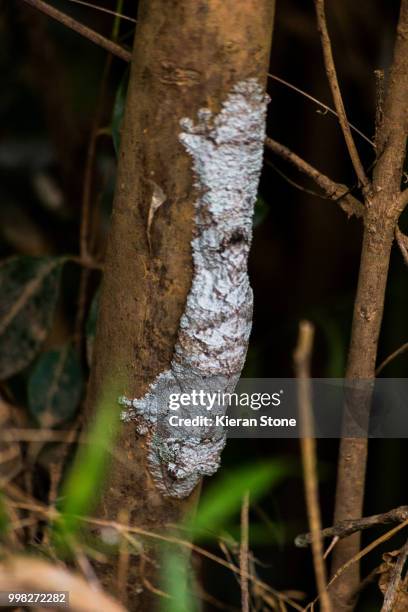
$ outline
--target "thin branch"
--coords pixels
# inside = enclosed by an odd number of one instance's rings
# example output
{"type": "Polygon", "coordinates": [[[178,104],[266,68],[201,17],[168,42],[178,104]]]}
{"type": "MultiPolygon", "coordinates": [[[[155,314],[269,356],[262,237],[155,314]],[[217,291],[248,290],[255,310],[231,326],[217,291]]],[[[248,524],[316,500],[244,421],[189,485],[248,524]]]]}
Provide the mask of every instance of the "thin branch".
{"type": "Polygon", "coordinates": [[[286,147],[271,138],[267,137],[265,140],[265,145],[269,150],[278,155],[294,166],[302,173],[312,179],[327,195],[332,200],[337,201],[343,210],[350,216],[363,217],[365,208],[362,203],[356,198],[349,193],[349,189],[344,185],[331,180],[331,179],[286,147]]]}
{"type": "Polygon", "coordinates": [[[346,144],[353,166],[359,181],[366,191],[369,187],[369,182],[360,159],[350,128],[343,102],[336,71],[327,24],[325,12],[325,4],[324,0],[315,0],[315,5],[318,29],[320,34],[323,54],[325,67],[335,107],[346,144]]]}
{"type": "Polygon", "coordinates": [[[405,343],[392,353],[380,364],[376,370],[376,376],[378,376],[388,364],[394,360],[395,358],[408,351],[408,342],[406,343],[405,343]]]}
{"type": "Polygon", "coordinates": [[[110,10],[100,6],[86,2],[83,0],[69,0],[69,2],[77,4],[108,14],[133,23],[137,23],[137,20],[131,17],[122,14],[115,11],[110,10]]]}
{"type": "Polygon", "coordinates": [[[326,201],[331,199],[327,195],[307,188],[295,181],[291,178],[285,173],[281,170],[269,159],[265,157],[265,163],[269,166],[286,182],[294,188],[302,192],[312,196],[326,201]]]}
{"type": "MultiPolygon", "coordinates": [[[[119,544],[119,551],[117,570],[117,595],[121,602],[126,607],[127,605],[127,580],[129,573],[129,565],[130,555],[128,543],[125,537],[122,537],[119,544]]],[[[125,508],[119,511],[118,519],[121,524],[128,525],[129,523],[129,511],[125,508]]]]}
{"type": "MultiPolygon", "coordinates": [[[[401,506],[385,513],[364,517],[360,519],[343,521],[331,527],[321,530],[321,538],[331,538],[336,537],[342,539],[356,532],[381,525],[393,523],[402,523],[408,519],[408,506],[401,506]]],[[[312,541],[312,533],[307,533],[296,536],[295,545],[298,547],[307,547],[312,541]]]]}
{"type": "Polygon", "coordinates": [[[408,557],[408,540],[400,551],[400,553],[393,569],[391,575],[387,590],[384,597],[384,602],[380,612],[393,612],[399,593],[399,589],[402,578],[402,573],[408,557]]]}
{"type": "MultiPolygon", "coordinates": [[[[268,77],[280,83],[298,93],[311,101],[317,105],[324,110],[324,114],[329,113],[338,118],[338,113],[334,109],[327,105],[322,102],[307,92],[289,82],[274,74],[268,73],[268,77]]],[[[360,130],[354,125],[350,122],[347,122],[351,130],[352,130],[374,148],[374,142],[369,138],[360,130]]]]}
{"type": "Polygon", "coordinates": [[[326,590],[327,574],[323,556],[323,548],[321,534],[321,520],[319,503],[317,469],[316,444],[313,434],[311,388],[310,381],[311,361],[314,336],[314,326],[308,321],[301,321],[299,328],[299,334],[298,343],[294,355],[295,374],[298,380],[298,398],[302,437],[300,441],[306,501],[309,523],[312,534],[312,544],[313,560],[317,586],[321,601],[321,608],[323,612],[331,612],[332,608],[328,591],[326,590]]]}
{"type": "Polygon", "coordinates": [[[107,51],[127,62],[130,62],[132,57],[131,53],[122,47],[67,15],[51,6],[47,3],[40,0],[22,0],[26,3],[81,35],[95,44],[103,48],[107,51]]]}

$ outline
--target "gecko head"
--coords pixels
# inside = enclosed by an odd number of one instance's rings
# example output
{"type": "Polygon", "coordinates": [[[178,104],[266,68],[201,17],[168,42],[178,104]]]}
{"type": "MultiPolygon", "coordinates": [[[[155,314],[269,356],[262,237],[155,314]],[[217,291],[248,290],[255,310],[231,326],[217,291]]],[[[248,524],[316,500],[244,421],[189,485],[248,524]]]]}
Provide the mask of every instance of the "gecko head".
{"type": "Polygon", "coordinates": [[[187,440],[176,438],[170,438],[157,444],[157,440],[153,445],[149,454],[150,465],[155,464],[152,472],[155,476],[156,483],[164,494],[172,497],[183,498],[189,495],[203,476],[213,475],[218,469],[220,465],[220,456],[225,444],[225,437],[222,436],[215,440],[192,437],[187,440]]]}

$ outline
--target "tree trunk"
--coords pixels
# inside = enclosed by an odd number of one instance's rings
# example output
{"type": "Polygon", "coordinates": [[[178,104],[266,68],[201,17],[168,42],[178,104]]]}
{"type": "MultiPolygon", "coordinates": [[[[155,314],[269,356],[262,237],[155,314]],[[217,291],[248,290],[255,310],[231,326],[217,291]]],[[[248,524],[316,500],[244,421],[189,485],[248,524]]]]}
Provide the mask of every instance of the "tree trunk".
{"type": "MultiPolygon", "coordinates": [[[[408,29],[408,0],[402,0],[392,65],[389,73],[382,120],[376,133],[377,162],[373,172],[372,191],[365,199],[364,236],[346,377],[351,383],[374,380],[379,337],[381,328],[392,243],[399,218],[407,203],[406,193],[400,192],[408,131],[408,29]]],[[[367,439],[347,437],[341,441],[336,496],[335,521],[360,518],[363,510],[365,475],[367,459],[367,439]]],[[[355,603],[354,597],[360,580],[359,566],[356,562],[350,571],[345,572],[333,584],[332,592],[337,610],[347,612],[354,609],[355,603]]],[[[340,541],[333,550],[333,573],[360,551],[360,534],[355,534],[340,541]]],[[[358,418],[368,423],[371,399],[370,384],[363,386],[363,395],[357,390],[351,400],[353,410],[358,410],[358,418]]]]}
{"type": "MultiPolygon", "coordinates": [[[[88,395],[88,411],[94,412],[103,393],[110,393],[108,384],[120,381],[124,396],[142,399],[138,410],[133,410],[133,400],[123,400],[129,404],[116,448],[126,457],[126,463],[114,460],[103,496],[101,513],[104,518],[117,519],[119,510],[127,509],[130,522],[146,529],[164,532],[168,523],[178,523],[193,504],[196,494],[189,493],[206,469],[197,470],[184,488],[177,481],[179,474],[170,475],[157,452],[152,466],[152,432],[146,416],[150,403],[144,396],[155,387],[161,375],[184,374],[189,365],[204,379],[203,360],[208,354],[208,337],[204,338],[200,357],[195,336],[194,312],[202,313],[197,305],[197,279],[200,256],[205,257],[211,272],[211,259],[203,236],[210,225],[216,240],[227,240],[217,249],[231,255],[237,247],[246,267],[246,255],[250,240],[247,228],[249,205],[253,205],[261,157],[264,125],[264,91],[270,49],[274,4],[273,0],[141,0],[123,128],[111,228],[107,249],[93,364],[88,395]],[[241,198],[248,206],[241,211],[245,217],[234,230],[232,211],[227,209],[222,220],[214,220],[214,186],[207,175],[216,159],[221,159],[218,178],[224,195],[231,189],[233,201],[237,196],[236,180],[242,189],[241,198]],[[217,156],[224,145],[233,153],[227,159],[217,156]],[[250,185],[241,185],[245,172],[250,185]],[[250,114],[258,126],[247,124],[250,114]],[[254,166],[248,170],[244,167],[246,160],[254,166]],[[183,331],[179,329],[183,313],[183,331]],[[252,132],[259,134],[256,143],[252,132]],[[176,483],[171,490],[171,477],[176,483]]],[[[148,610],[154,607],[151,592],[139,592],[143,584],[135,563],[129,583],[129,605],[132,610],[148,610]]],[[[208,374],[236,375],[245,355],[244,345],[231,373],[222,359],[222,346],[210,359],[215,371],[208,366],[208,374]]],[[[114,590],[116,567],[112,561],[104,581],[114,590]]],[[[112,395],[109,399],[112,409],[119,412],[118,397],[112,395]]],[[[146,577],[154,581],[153,565],[148,564],[146,577]]],[[[197,321],[208,327],[212,322],[197,321]]]]}

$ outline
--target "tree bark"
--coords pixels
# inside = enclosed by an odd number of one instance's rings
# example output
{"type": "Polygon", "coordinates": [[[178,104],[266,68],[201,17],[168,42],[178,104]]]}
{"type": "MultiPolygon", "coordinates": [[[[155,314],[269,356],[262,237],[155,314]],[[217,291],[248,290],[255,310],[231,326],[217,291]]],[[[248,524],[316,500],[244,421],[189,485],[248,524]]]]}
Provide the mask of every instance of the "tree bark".
{"type": "MultiPolygon", "coordinates": [[[[192,158],[180,140],[180,121],[187,118],[196,124],[198,111],[205,107],[217,116],[234,87],[243,80],[256,79],[265,88],[275,3],[271,0],[141,0],[118,164],[118,171],[110,234],[107,249],[97,331],[87,405],[91,415],[112,381],[121,381],[125,396],[141,399],[159,374],[170,368],[181,320],[193,279],[192,240],[195,230],[194,208],[200,188],[193,171],[192,158]]],[[[104,490],[101,513],[104,518],[116,519],[119,510],[127,509],[130,522],[150,530],[165,531],[168,523],[178,523],[194,504],[198,489],[186,499],[165,498],[156,487],[149,469],[145,437],[137,435],[135,423],[131,421],[123,424],[116,447],[126,458],[126,463],[113,461],[108,482],[104,490]]],[[[134,563],[129,578],[129,601],[131,610],[153,610],[155,596],[143,589],[143,578],[134,563]]],[[[115,565],[111,562],[104,581],[111,590],[115,587],[115,565]]],[[[154,582],[154,567],[148,563],[145,577],[154,582]]],[[[120,411],[117,396],[110,396],[111,409],[120,411]]]]}

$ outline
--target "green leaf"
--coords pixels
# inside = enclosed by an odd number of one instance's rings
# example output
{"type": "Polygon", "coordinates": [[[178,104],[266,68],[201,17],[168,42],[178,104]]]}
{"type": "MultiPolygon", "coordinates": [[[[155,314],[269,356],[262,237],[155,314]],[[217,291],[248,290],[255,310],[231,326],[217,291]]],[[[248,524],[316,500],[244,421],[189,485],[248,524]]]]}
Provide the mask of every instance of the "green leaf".
{"type": "Polygon", "coordinates": [[[161,604],[160,609],[164,612],[198,612],[203,608],[197,598],[193,593],[194,589],[194,575],[189,555],[182,551],[176,550],[175,547],[164,549],[160,565],[161,569],[161,584],[162,590],[170,597],[161,599],[161,604]]]}
{"type": "Polygon", "coordinates": [[[72,418],[76,411],[81,398],[83,387],[83,377],[80,363],[76,353],[71,345],[68,344],[61,348],[49,351],[41,355],[31,373],[28,384],[28,398],[30,411],[42,427],[55,427],[72,418]]]}
{"type": "Polygon", "coordinates": [[[61,517],[55,525],[55,534],[60,542],[69,542],[80,527],[80,517],[88,514],[98,502],[101,491],[101,485],[107,478],[108,459],[120,426],[119,411],[117,405],[117,400],[124,386],[117,383],[104,391],[95,413],[95,417],[91,423],[87,433],[87,443],[80,446],[73,465],[62,487],[61,517]]]}
{"type": "Polygon", "coordinates": [[[86,349],[87,361],[90,368],[92,361],[94,339],[95,339],[97,319],[98,315],[99,305],[100,291],[98,290],[94,296],[90,307],[86,324],[86,349]]]}
{"type": "Polygon", "coordinates": [[[121,128],[123,118],[125,109],[126,96],[129,77],[129,70],[127,70],[121,80],[117,91],[113,108],[111,129],[113,142],[116,155],[118,155],[120,146],[121,128]]]}
{"type": "Polygon", "coordinates": [[[63,258],[18,256],[8,259],[0,264],[0,287],[2,298],[0,305],[0,380],[5,379],[24,369],[35,357],[50,330],[58,294],[61,269],[63,258]]]}
{"type": "Polygon", "coordinates": [[[272,461],[256,462],[225,473],[212,484],[203,495],[197,514],[192,520],[190,525],[198,537],[200,530],[208,530],[213,533],[222,528],[231,517],[240,510],[244,493],[249,490],[251,503],[282,482],[286,477],[293,472],[292,465],[286,459],[278,459],[272,461]]]}

